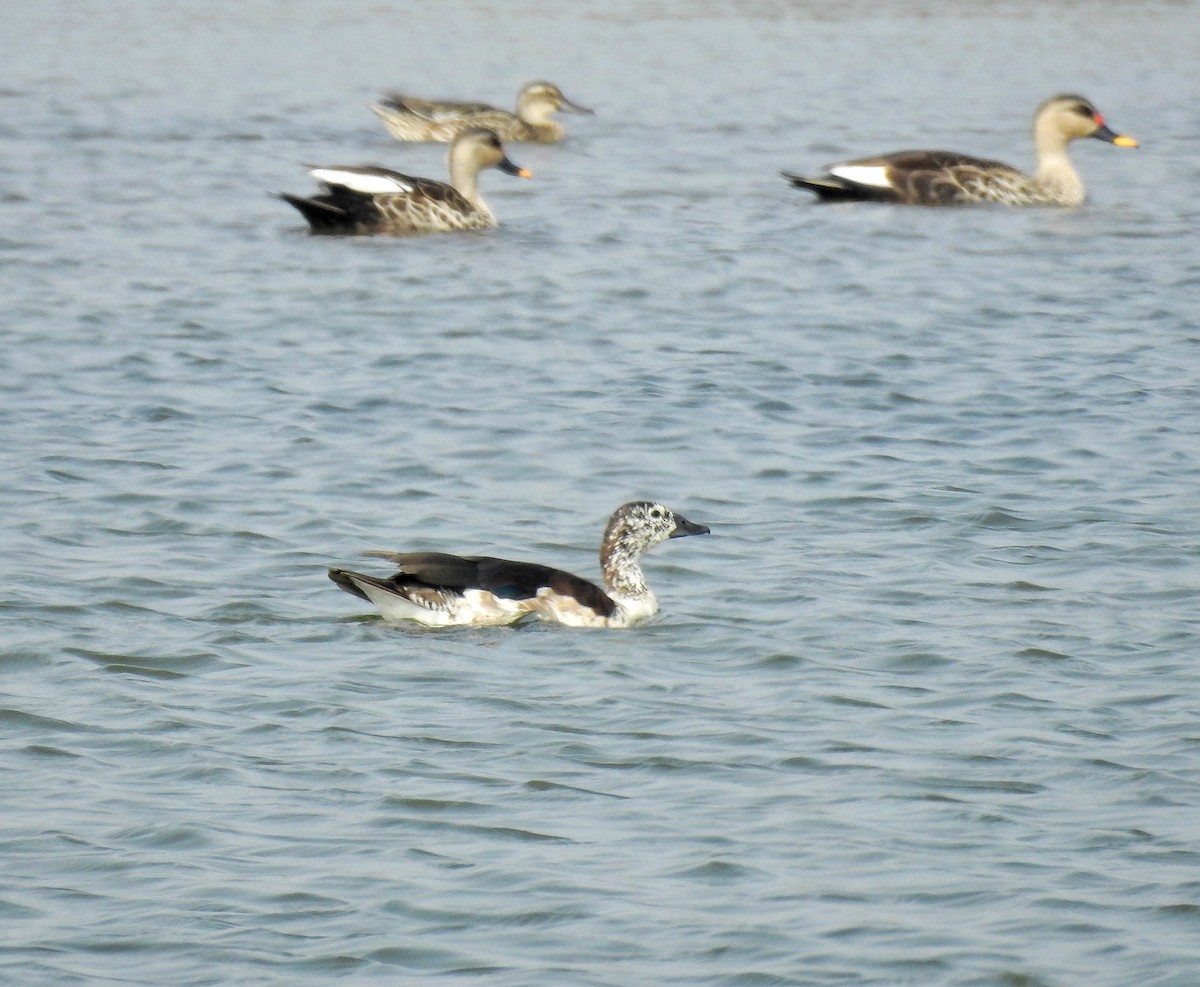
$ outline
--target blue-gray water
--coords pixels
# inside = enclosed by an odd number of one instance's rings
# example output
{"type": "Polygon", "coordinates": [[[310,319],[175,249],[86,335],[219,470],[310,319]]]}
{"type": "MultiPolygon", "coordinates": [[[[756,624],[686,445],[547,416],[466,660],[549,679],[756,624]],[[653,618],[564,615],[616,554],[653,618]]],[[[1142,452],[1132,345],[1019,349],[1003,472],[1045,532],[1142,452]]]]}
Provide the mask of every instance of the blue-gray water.
{"type": "Polygon", "coordinates": [[[0,399],[4,586],[0,601],[0,983],[19,985],[305,985],[354,984],[1191,987],[1200,982],[1200,329],[1200,90],[1197,3],[827,4],[340,2],[46,2],[0,13],[0,399]],[[386,626],[323,574],[369,548],[490,552],[596,574],[595,545],[610,510],[639,496],[659,497],[714,533],[660,546],[646,566],[664,609],[656,623],[626,633],[534,628],[425,633],[386,626]],[[598,115],[570,118],[565,146],[509,148],[535,181],[483,175],[500,231],[403,240],[311,238],[273,191],[312,189],[302,164],[373,162],[440,177],[444,147],[396,145],[363,104],[387,87],[508,102],[523,81],[547,77],[598,115]],[[1073,152],[1092,199],[1077,212],[816,207],[776,173],[917,143],[1030,162],[1028,122],[1036,103],[1061,89],[1083,91],[1141,150],[1082,141],[1073,152]]]}

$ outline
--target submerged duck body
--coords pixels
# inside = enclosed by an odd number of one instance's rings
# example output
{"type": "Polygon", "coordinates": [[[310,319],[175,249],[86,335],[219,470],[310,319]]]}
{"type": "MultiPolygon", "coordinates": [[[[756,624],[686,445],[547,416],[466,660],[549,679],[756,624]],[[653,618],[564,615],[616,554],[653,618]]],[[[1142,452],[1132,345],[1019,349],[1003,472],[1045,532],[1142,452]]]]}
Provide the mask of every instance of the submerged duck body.
{"type": "Polygon", "coordinates": [[[453,141],[448,153],[449,183],[410,176],[377,166],[327,166],[310,168],[310,174],[325,185],[325,193],[307,198],[283,193],[279,196],[297,209],[309,221],[312,232],[338,235],[403,234],[496,228],[498,222],[478,191],[478,172],[493,167],[512,175],[530,179],[531,173],[511,162],[495,132],[478,128],[463,132],[453,141]]]}
{"type": "Polygon", "coordinates": [[[815,193],[821,201],[874,201],[931,206],[994,203],[1023,206],[1077,206],[1085,200],[1085,189],[1068,156],[1067,146],[1076,139],[1091,137],[1123,147],[1137,147],[1136,139],[1112,131],[1091,102],[1078,95],[1062,94],[1045,101],[1035,114],[1033,131],[1038,167],[1032,176],[1002,162],[947,151],[912,150],[843,162],[828,167],[824,175],[811,177],[782,173],[794,186],[815,193]]]}
{"type": "Polygon", "coordinates": [[[518,94],[515,113],[482,103],[428,100],[392,92],[370,107],[383,121],[392,135],[400,141],[451,141],[466,128],[481,127],[493,130],[503,141],[549,143],[561,141],[565,136],[565,128],[551,116],[559,111],[589,114],[594,111],[570,101],[556,85],[542,80],[526,84],[518,94]]]}
{"type": "Polygon", "coordinates": [[[439,553],[366,553],[396,563],[400,571],[385,579],[338,568],[329,569],[328,576],[339,588],[375,605],[387,620],[412,620],[427,626],[494,626],[511,624],[531,615],[550,622],[579,627],[629,627],[656,614],[658,602],[646,582],[639,561],[646,551],[666,539],[709,533],[709,527],[693,523],[658,503],[641,501],[624,504],[610,517],[600,546],[600,559],[604,588],[565,571],[543,565],[482,556],[464,557],[439,553]]]}

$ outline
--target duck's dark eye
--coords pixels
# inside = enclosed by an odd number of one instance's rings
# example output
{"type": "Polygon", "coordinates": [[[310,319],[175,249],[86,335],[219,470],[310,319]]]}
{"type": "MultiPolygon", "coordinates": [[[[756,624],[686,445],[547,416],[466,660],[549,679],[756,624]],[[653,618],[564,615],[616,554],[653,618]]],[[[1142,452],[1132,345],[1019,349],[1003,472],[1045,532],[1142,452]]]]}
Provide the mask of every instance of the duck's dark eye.
{"type": "Polygon", "coordinates": [[[1095,110],[1091,107],[1084,104],[1076,104],[1074,107],[1075,112],[1090,120],[1094,119],[1095,114],[1095,110]]]}
{"type": "Polygon", "coordinates": [[[650,519],[661,520],[664,516],[664,512],[662,508],[655,506],[649,512],[650,519]]]}

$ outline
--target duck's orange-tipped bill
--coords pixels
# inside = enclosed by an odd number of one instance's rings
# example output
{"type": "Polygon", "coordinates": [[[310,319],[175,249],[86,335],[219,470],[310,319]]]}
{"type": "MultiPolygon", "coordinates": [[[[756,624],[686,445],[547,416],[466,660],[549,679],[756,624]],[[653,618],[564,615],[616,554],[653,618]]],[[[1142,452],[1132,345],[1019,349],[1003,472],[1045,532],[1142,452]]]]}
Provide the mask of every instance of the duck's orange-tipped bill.
{"type": "Polygon", "coordinates": [[[533,173],[524,168],[517,165],[505,156],[495,166],[500,170],[511,175],[528,179],[533,177],[533,173]]]}
{"type": "Polygon", "coordinates": [[[1122,147],[1137,147],[1138,143],[1134,138],[1119,134],[1106,125],[1097,113],[1096,118],[1097,128],[1088,136],[1122,147]]]}

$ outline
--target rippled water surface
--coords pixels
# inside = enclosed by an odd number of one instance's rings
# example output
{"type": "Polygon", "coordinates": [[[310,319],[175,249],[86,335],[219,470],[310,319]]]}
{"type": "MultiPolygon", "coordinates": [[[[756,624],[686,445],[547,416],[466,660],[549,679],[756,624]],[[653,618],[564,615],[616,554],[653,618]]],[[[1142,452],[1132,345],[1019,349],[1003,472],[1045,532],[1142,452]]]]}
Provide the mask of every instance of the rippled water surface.
{"type": "Polygon", "coordinates": [[[0,226],[3,593],[0,597],[0,982],[16,984],[876,985],[1193,987],[1200,982],[1200,442],[1200,165],[1197,3],[600,3],[137,3],[49,0],[0,13],[0,226]],[[595,546],[609,511],[633,497],[659,497],[713,533],[660,546],[646,564],[664,612],[649,626],[608,634],[546,627],[423,632],[387,625],[324,577],[368,548],[488,552],[596,574],[595,546]],[[315,239],[271,192],[312,188],[302,163],[377,163],[440,177],[444,147],[395,144],[363,104],[388,87],[509,102],[522,82],[544,76],[597,114],[567,118],[568,143],[508,150],[536,179],[482,176],[499,231],[408,239],[315,239]],[[930,210],[815,206],[777,174],[916,143],[1030,163],[1028,121],[1037,102],[1062,89],[1086,93],[1141,150],[1083,141],[1072,152],[1092,196],[1081,210],[930,210]]]}

